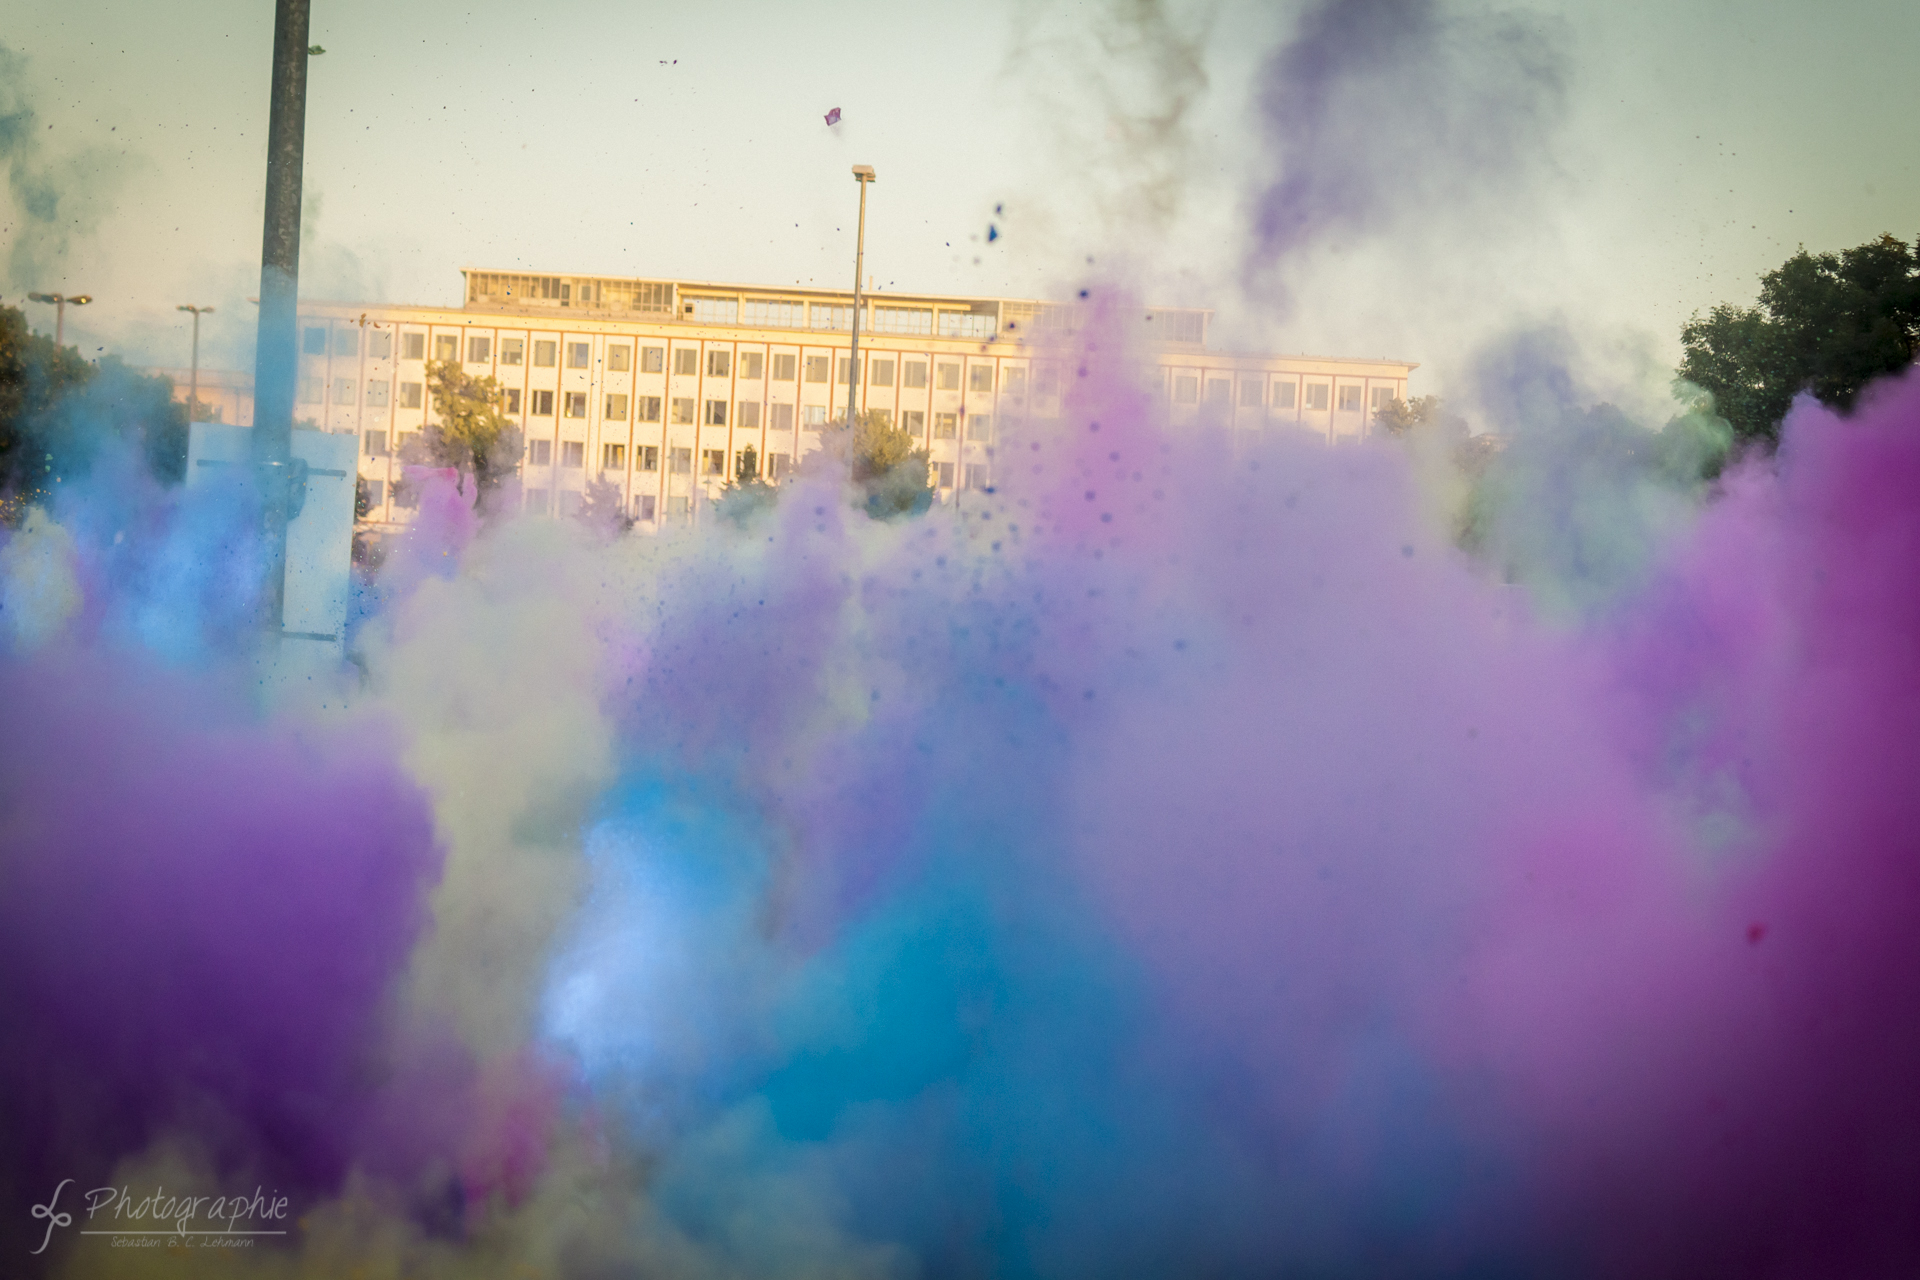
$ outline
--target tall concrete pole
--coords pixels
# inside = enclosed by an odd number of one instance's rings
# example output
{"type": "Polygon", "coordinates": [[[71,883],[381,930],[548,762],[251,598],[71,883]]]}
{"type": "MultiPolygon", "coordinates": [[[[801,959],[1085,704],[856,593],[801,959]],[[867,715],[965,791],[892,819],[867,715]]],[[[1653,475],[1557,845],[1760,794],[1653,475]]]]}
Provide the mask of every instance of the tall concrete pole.
{"type": "Polygon", "coordinates": [[[868,184],[875,179],[875,172],[871,166],[857,165],[851,169],[860,186],[860,201],[856,245],[856,266],[853,301],[847,418],[851,479],[855,463],[855,443],[857,436],[857,395],[860,382],[860,368],[858,354],[861,308],[861,290],[863,269],[865,204],[868,184]]]}
{"type": "Polygon", "coordinates": [[[252,445],[263,497],[268,558],[264,625],[276,635],[284,624],[286,537],[289,514],[289,475],[292,470],[291,437],[297,369],[297,304],[310,0],[276,0],[255,385],[255,414],[252,445]]]}

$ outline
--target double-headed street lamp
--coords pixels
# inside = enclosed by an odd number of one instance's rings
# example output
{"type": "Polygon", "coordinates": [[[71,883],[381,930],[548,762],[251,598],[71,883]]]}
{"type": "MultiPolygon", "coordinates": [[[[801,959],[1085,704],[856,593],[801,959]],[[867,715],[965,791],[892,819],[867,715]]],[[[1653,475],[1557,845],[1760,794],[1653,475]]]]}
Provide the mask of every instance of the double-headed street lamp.
{"type": "Polygon", "coordinates": [[[866,165],[854,165],[851,170],[860,186],[860,201],[856,248],[856,270],[854,284],[850,357],[848,375],[849,389],[847,424],[849,429],[850,473],[853,466],[852,456],[856,425],[857,392],[860,382],[860,369],[858,355],[858,343],[860,324],[864,242],[864,223],[867,185],[877,179],[873,167],[866,165]]]}
{"type": "Polygon", "coordinates": [[[56,347],[63,345],[64,311],[66,305],[83,306],[94,301],[89,294],[70,296],[59,293],[30,292],[29,296],[30,300],[43,303],[50,303],[56,305],[56,347]]]}
{"type": "Polygon", "coordinates": [[[198,342],[200,318],[203,314],[212,314],[216,310],[213,306],[179,305],[176,310],[193,313],[193,330],[189,401],[188,403],[189,421],[193,421],[198,406],[197,393],[198,342]]]}

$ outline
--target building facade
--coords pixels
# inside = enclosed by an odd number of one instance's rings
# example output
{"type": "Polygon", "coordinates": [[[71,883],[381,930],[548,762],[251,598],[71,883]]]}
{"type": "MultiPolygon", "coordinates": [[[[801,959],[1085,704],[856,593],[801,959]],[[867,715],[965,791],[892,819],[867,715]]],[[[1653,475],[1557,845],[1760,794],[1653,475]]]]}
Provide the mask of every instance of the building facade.
{"type": "MultiPolygon", "coordinates": [[[[409,515],[398,450],[429,421],[428,367],[447,359],[503,387],[506,412],[524,435],[520,499],[529,510],[565,514],[578,509],[591,482],[643,526],[690,519],[731,479],[749,447],[760,474],[777,481],[820,443],[822,429],[845,413],[851,378],[860,412],[879,410],[928,448],[939,498],[992,485],[995,443],[1017,420],[1058,417],[1072,368],[1069,338],[1085,315],[1080,307],[1020,300],[863,293],[858,370],[849,367],[853,296],[841,291],[469,270],[462,307],[302,303],[296,419],[359,437],[367,525],[395,528],[409,515]]],[[[1312,431],[1332,444],[1365,436],[1374,410],[1407,394],[1408,361],[1229,355],[1207,350],[1208,312],[1159,308],[1141,314],[1136,372],[1175,422],[1312,431]]]]}

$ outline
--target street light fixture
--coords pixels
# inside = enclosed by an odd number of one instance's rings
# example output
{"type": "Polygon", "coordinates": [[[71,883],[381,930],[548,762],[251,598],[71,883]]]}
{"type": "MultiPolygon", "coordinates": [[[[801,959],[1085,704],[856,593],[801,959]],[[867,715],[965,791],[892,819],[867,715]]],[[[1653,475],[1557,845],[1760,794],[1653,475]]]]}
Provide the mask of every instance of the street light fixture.
{"type": "Polygon", "coordinates": [[[863,277],[864,230],[866,197],[868,184],[876,180],[875,170],[870,165],[854,165],[851,170],[860,186],[860,201],[856,248],[856,267],[854,283],[850,357],[848,375],[849,387],[847,422],[849,431],[850,477],[854,466],[854,442],[856,438],[856,409],[858,388],[861,380],[858,353],[861,307],[861,285],[863,277]]]}
{"type": "Polygon", "coordinates": [[[58,293],[30,292],[29,297],[31,301],[56,304],[56,348],[63,346],[64,310],[67,305],[82,306],[94,301],[90,295],[69,296],[58,293]]]}
{"type": "Polygon", "coordinates": [[[203,314],[212,314],[215,310],[214,306],[179,305],[176,310],[193,313],[193,331],[189,402],[189,422],[193,421],[198,406],[197,391],[198,342],[200,318],[203,314]]]}

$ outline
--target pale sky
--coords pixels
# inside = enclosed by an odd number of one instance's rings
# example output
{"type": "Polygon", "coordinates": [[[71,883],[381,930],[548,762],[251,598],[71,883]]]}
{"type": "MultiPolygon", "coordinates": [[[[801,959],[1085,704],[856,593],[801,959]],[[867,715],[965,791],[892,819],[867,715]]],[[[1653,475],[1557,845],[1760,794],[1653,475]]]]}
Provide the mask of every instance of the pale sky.
{"type": "MultiPolygon", "coordinates": [[[[1884,232],[1920,236],[1920,6],[1907,2],[1787,4],[1564,0],[1549,4],[1441,5],[1443,15],[1512,14],[1562,56],[1564,111],[1538,124],[1547,158],[1429,208],[1414,199],[1365,228],[1329,229],[1267,277],[1249,270],[1249,217],[1275,166],[1256,105],[1259,80],[1308,5],[591,3],[402,5],[315,0],[307,123],[305,297],[457,304],[462,266],[769,283],[851,284],[856,162],[879,170],[869,207],[867,264],[882,289],[1055,298],[1085,283],[1134,287],[1158,302],[1217,307],[1221,345],[1421,360],[1414,390],[1443,390],[1480,341],[1519,325],[1560,324],[1588,354],[1596,388],[1665,378],[1686,316],[1721,301],[1751,302],[1760,275],[1796,248],[1843,249],[1884,232]]],[[[85,0],[15,8],[0,39],[0,114],[34,111],[11,151],[12,197],[0,226],[4,301],[17,306],[27,289],[91,292],[99,301],[68,316],[68,341],[144,364],[185,364],[189,329],[176,303],[211,303],[202,364],[249,367],[259,251],[272,3],[207,0],[181,5],[85,0]],[[20,202],[29,179],[53,183],[65,231],[25,245],[20,202]]],[[[51,308],[31,307],[36,327],[51,332],[51,308]]]]}

